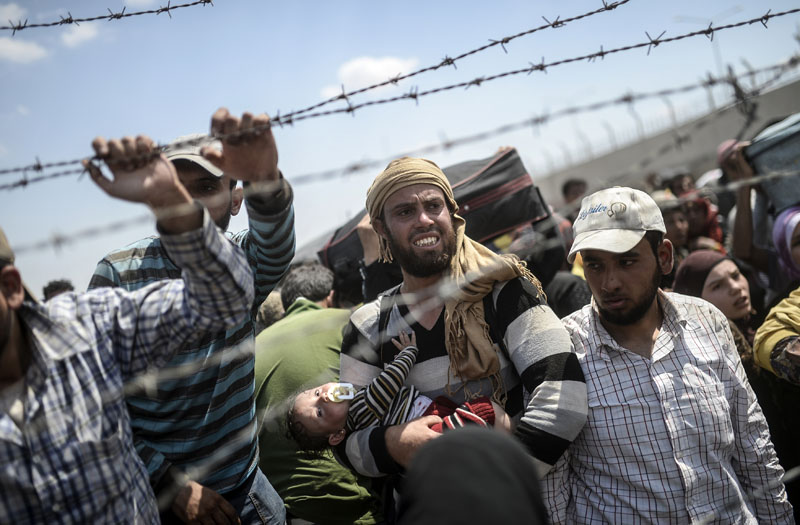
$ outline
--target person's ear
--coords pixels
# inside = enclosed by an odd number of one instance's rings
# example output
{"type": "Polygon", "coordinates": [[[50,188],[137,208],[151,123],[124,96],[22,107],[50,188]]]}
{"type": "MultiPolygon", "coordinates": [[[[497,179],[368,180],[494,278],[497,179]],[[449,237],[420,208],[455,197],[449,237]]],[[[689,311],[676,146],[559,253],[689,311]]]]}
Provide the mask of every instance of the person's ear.
{"type": "Polygon", "coordinates": [[[665,238],[659,246],[657,250],[658,256],[658,263],[664,275],[668,275],[672,270],[674,262],[674,251],[673,246],[670,240],[665,238]]]}
{"type": "Polygon", "coordinates": [[[371,223],[373,228],[377,234],[381,237],[385,239],[388,237],[386,231],[385,225],[382,219],[376,218],[377,219],[372,219],[371,223]]]}
{"type": "Polygon", "coordinates": [[[238,185],[232,190],[231,215],[236,216],[239,212],[241,208],[243,201],[243,191],[242,187],[238,185]]]}
{"type": "Polygon", "coordinates": [[[324,307],[327,308],[333,308],[335,304],[334,297],[334,292],[332,289],[331,291],[326,298],[322,301],[324,301],[324,307]]]}
{"type": "Polygon", "coordinates": [[[331,446],[336,446],[340,444],[344,439],[346,435],[345,429],[339,429],[337,432],[333,433],[328,436],[328,441],[331,446]]]}
{"type": "Polygon", "coordinates": [[[21,306],[24,300],[25,293],[21,277],[17,268],[9,264],[0,269],[0,293],[2,293],[10,309],[15,310],[21,306]]]}

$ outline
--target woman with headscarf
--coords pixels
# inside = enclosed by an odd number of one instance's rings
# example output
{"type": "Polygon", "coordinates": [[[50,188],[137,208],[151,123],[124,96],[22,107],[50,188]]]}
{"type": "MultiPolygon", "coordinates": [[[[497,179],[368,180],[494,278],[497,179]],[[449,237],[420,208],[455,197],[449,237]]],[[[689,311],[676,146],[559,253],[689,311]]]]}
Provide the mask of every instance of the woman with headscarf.
{"type": "MultiPolygon", "coordinates": [[[[800,423],[794,414],[800,401],[800,388],[783,380],[759,367],[754,358],[753,348],[755,332],[753,322],[757,313],[751,306],[749,283],[733,259],[715,251],[701,250],[691,253],[680,265],[677,271],[674,284],[675,292],[702,298],[713,304],[727,317],[744,370],[767,420],[774,445],[782,466],[787,470],[800,464],[800,453],[796,444],[800,441],[800,423]]],[[[797,508],[800,503],[800,486],[796,483],[786,484],[790,502],[797,508]]]]}
{"type": "Polygon", "coordinates": [[[714,304],[727,318],[748,377],[754,374],[752,347],[754,328],[749,324],[754,311],[751,304],[749,283],[736,264],[731,258],[713,250],[698,250],[689,254],[681,263],[676,273],[673,291],[679,293],[702,298],[714,304]]]}
{"type": "Polygon", "coordinates": [[[773,243],[776,249],[778,256],[778,261],[783,272],[792,281],[800,281],[800,205],[796,205],[785,210],[779,214],[775,221],[773,228],[773,243]]]}

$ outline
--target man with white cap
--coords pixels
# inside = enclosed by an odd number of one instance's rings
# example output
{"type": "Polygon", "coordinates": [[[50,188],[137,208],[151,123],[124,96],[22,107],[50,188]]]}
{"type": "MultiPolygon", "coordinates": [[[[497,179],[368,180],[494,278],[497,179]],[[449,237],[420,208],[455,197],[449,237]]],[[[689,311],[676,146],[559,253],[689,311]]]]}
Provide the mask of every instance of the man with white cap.
{"type": "Polygon", "coordinates": [[[592,303],[564,319],[586,378],[590,413],[586,426],[545,480],[545,498],[554,523],[691,523],[707,520],[717,523],[794,523],[781,479],[783,474],[772,445],[766,421],[747,380],[724,315],[704,300],[659,291],[660,276],[672,270],[673,252],[659,208],[648,194],[631,188],[615,187],[586,196],[574,224],[575,241],[568,257],[571,262],[579,251],[583,259],[585,276],[593,294],[592,303]]]}
{"type": "Polygon", "coordinates": [[[135,292],[106,288],[79,294],[68,292],[41,304],[24,287],[9,242],[0,228],[0,522],[9,524],[70,523],[157,524],[158,510],[145,468],[135,449],[123,391],[151,366],[163,366],[177,350],[205,331],[225,330],[247,319],[255,291],[245,254],[226,240],[215,226],[207,212],[183,188],[172,165],[161,155],[149,161],[123,167],[119,161],[133,150],[138,156],[152,152],[153,143],[142,135],[123,148],[101,154],[114,174],[113,181],[105,178],[95,166],[87,166],[94,181],[110,195],[128,201],[146,203],[155,211],[164,249],[183,270],[182,279],[162,280],[135,292]],[[165,214],[176,206],[187,211],[165,214]]]}
{"type": "MultiPolygon", "coordinates": [[[[214,520],[218,523],[236,523],[236,515],[244,523],[284,523],[284,505],[259,468],[254,395],[254,344],[252,314],[237,326],[227,330],[204,332],[199,341],[182,347],[166,367],[165,376],[156,376],[154,387],[130,393],[127,398],[137,451],[148,469],[150,481],[162,505],[162,523],[214,520]]],[[[242,179],[245,191],[258,186],[259,191],[245,198],[250,228],[230,236],[230,240],[244,250],[254,274],[256,292],[253,314],[285,272],[294,254],[294,220],[291,188],[278,169],[278,152],[266,115],[234,117],[223,107],[212,116],[211,131],[217,135],[229,135],[221,143],[208,140],[187,144],[185,136],[165,153],[175,167],[181,182],[192,197],[206,206],[214,222],[223,230],[242,203],[242,194],[233,186],[242,179]]],[[[98,265],[89,288],[115,286],[133,290],[164,279],[179,278],[180,270],[163,249],[160,237],[148,237],[108,254],[98,265]]],[[[111,141],[108,149],[120,148],[111,141]]]]}

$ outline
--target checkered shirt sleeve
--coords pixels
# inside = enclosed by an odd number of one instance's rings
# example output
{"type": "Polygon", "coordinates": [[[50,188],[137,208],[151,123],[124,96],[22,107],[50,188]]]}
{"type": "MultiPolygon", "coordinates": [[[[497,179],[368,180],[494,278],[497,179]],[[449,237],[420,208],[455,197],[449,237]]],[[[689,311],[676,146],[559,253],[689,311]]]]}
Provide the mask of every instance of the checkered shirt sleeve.
{"type": "Polygon", "coordinates": [[[198,331],[223,329],[237,324],[247,317],[254,293],[252,275],[243,252],[224,238],[204,211],[204,228],[181,235],[164,236],[164,242],[176,263],[183,268],[184,280],[160,281],[132,293],[116,288],[102,288],[83,294],[64,294],[45,304],[26,302],[18,313],[27,332],[33,353],[22,394],[24,412],[22,424],[18,426],[7,413],[0,412],[0,523],[156,523],[159,517],[146,470],[134,449],[129,418],[123,394],[126,383],[152,366],[160,366],[184,343],[192,339],[198,331]]]}

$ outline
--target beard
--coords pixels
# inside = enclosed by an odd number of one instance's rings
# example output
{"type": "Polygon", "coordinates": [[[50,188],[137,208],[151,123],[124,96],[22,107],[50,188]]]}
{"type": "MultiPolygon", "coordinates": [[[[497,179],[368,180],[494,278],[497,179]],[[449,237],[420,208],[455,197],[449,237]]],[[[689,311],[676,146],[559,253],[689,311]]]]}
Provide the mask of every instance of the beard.
{"type": "Polygon", "coordinates": [[[228,232],[228,228],[232,215],[232,200],[229,200],[227,209],[223,215],[219,219],[215,220],[215,224],[224,232],[228,232]]]}
{"type": "Polygon", "coordinates": [[[598,312],[602,320],[614,325],[625,326],[634,324],[641,320],[648,311],[657,295],[663,273],[657,264],[653,275],[641,299],[634,304],[628,311],[612,311],[604,309],[598,305],[598,312]]]}
{"type": "Polygon", "coordinates": [[[439,234],[441,243],[441,250],[437,252],[427,251],[421,255],[415,254],[409,240],[407,248],[392,235],[391,231],[387,230],[387,240],[393,257],[404,271],[413,276],[423,278],[440,274],[449,268],[450,263],[456,252],[456,240],[455,233],[452,227],[446,235],[437,226],[433,226],[426,231],[432,231],[439,234]]]}

